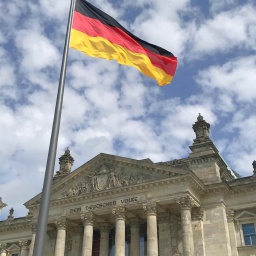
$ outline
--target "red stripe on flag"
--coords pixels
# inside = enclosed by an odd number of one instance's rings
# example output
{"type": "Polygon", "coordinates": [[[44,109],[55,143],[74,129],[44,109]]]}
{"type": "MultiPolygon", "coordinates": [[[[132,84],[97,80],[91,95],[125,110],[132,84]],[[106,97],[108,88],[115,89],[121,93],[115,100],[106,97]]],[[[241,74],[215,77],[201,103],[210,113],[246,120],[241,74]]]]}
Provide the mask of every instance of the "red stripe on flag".
{"type": "Polygon", "coordinates": [[[113,44],[117,44],[129,50],[137,53],[144,54],[150,59],[152,64],[157,67],[161,69],[169,75],[174,76],[175,70],[176,72],[177,61],[176,57],[168,57],[157,54],[152,52],[147,49],[142,47],[137,41],[132,38],[119,28],[115,27],[107,26],[103,24],[98,20],[90,18],[81,14],[81,13],[75,11],[74,16],[72,28],[93,37],[102,37],[108,40],[113,44]]]}

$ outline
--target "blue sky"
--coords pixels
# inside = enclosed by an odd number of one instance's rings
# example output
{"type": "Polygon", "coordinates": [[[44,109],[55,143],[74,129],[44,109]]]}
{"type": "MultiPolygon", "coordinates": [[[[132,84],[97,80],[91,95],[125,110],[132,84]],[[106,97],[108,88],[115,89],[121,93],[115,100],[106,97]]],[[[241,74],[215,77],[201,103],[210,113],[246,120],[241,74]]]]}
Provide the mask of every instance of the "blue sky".
{"type": "MultiPolygon", "coordinates": [[[[115,18],[129,30],[140,38],[169,50],[177,56],[179,62],[177,71],[172,83],[164,87],[158,87],[155,81],[143,76],[134,68],[117,65],[114,61],[107,61],[88,57],[77,51],[70,49],[64,101],[57,156],[61,157],[66,147],[70,147],[71,153],[75,160],[73,170],[101,152],[138,159],[151,158],[154,162],[171,160],[189,156],[189,147],[195,137],[192,126],[200,112],[211,125],[211,138],[230,167],[243,176],[252,175],[252,163],[256,156],[256,114],[255,110],[256,88],[256,6],[255,1],[219,0],[200,1],[196,0],[132,0],[96,0],[91,2],[115,18]]],[[[70,1],[56,0],[36,0],[32,1],[0,2],[0,110],[1,114],[0,137],[1,166],[0,171],[0,195],[9,206],[3,209],[0,219],[5,219],[10,208],[14,207],[14,217],[23,216],[28,212],[22,204],[41,191],[45,168],[59,76],[67,19],[70,1]]],[[[55,170],[59,168],[57,160],[55,170]]]]}

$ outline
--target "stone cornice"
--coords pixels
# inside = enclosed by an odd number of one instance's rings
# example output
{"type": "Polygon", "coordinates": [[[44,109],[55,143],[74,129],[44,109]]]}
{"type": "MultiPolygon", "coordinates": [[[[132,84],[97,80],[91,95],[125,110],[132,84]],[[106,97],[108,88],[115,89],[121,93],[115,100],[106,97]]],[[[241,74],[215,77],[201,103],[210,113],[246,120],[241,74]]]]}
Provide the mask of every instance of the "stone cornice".
{"type": "MultiPolygon", "coordinates": [[[[51,201],[50,206],[57,206],[69,204],[73,203],[77,203],[96,198],[99,199],[103,197],[117,195],[123,193],[139,192],[146,191],[155,187],[155,188],[178,183],[180,184],[184,183],[188,183],[193,186],[193,188],[201,194],[205,194],[205,185],[191,172],[190,174],[159,180],[148,182],[143,183],[129,186],[116,188],[109,190],[79,195],[80,196],[76,196],[65,198],[53,200],[51,201]]],[[[34,211],[35,210],[39,209],[39,204],[35,204],[37,205],[30,206],[29,209],[34,211]]]]}
{"type": "Polygon", "coordinates": [[[217,193],[221,193],[230,195],[241,194],[251,192],[255,192],[256,190],[256,181],[255,181],[249,177],[245,177],[247,178],[237,179],[230,182],[225,182],[214,184],[210,184],[205,186],[205,193],[208,194],[217,193]]]}
{"type": "Polygon", "coordinates": [[[31,233],[31,224],[32,224],[30,219],[25,219],[24,217],[24,220],[20,221],[15,221],[15,219],[11,221],[5,220],[7,221],[2,221],[0,224],[0,232],[12,231],[17,230],[29,230],[31,233]]]}

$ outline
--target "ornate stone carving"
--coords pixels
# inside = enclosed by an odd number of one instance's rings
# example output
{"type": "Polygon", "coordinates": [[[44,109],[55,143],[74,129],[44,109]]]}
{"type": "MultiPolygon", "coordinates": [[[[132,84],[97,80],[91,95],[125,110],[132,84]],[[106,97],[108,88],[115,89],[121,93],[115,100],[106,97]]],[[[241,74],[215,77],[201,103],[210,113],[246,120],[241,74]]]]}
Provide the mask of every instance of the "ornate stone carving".
{"type": "Polygon", "coordinates": [[[233,209],[229,209],[229,211],[228,209],[226,213],[227,219],[228,222],[233,222],[234,220],[234,210],[233,209]]]}
{"type": "Polygon", "coordinates": [[[195,201],[189,196],[186,196],[182,197],[175,199],[176,203],[180,206],[181,209],[190,209],[195,205],[195,201]]]}
{"type": "Polygon", "coordinates": [[[152,175],[140,173],[128,173],[124,171],[124,169],[119,168],[109,164],[104,164],[98,169],[92,172],[84,178],[74,186],[66,190],[62,195],[63,197],[76,196],[82,194],[111,189],[140,183],[156,179],[152,175]]]}
{"type": "Polygon", "coordinates": [[[194,221],[199,221],[203,220],[204,212],[200,207],[196,208],[193,208],[191,212],[191,219],[194,221]]]}
{"type": "Polygon", "coordinates": [[[60,170],[56,172],[56,176],[57,176],[70,173],[71,172],[71,168],[74,162],[74,160],[70,153],[70,152],[69,148],[67,148],[64,154],[59,158],[60,170]]]}
{"type": "Polygon", "coordinates": [[[7,243],[1,243],[0,246],[0,251],[1,253],[5,253],[7,248],[7,243]]]}
{"type": "Polygon", "coordinates": [[[66,217],[64,216],[61,217],[57,220],[56,221],[57,228],[58,230],[61,229],[66,229],[67,223],[66,217]]]}
{"type": "Polygon", "coordinates": [[[117,207],[112,209],[112,213],[115,215],[116,219],[125,219],[125,208],[120,206],[121,207],[117,207]]]}
{"type": "Polygon", "coordinates": [[[8,220],[12,220],[14,218],[13,213],[14,215],[14,210],[12,207],[9,211],[9,213],[8,220]]]}
{"type": "Polygon", "coordinates": [[[194,131],[196,135],[196,140],[195,138],[194,143],[198,143],[205,142],[210,140],[209,138],[210,128],[210,124],[206,122],[203,118],[199,112],[199,115],[197,119],[197,122],[192,126],[194,131]]]}
{"type": "Polygon", "coordinates": [[[83,213],[81,214],[81,218],[82,220],[84,225],[93,225],[94,218],[93,213],[94,212],[85,212],[87,213],[83,213]]]}
{"type": "Polygon", "coordinates": [[[26,240],[22,240],[24,241],[19,241],[19,244],[21,248],[21,250],[27,250],[28,245],[28,241],[26,240]]]}
{"type": "Polygon", "coordinates": [[[155,202],[148,202],[144,204],[143,203],[143,208],[147,214],[148,215],[156,215],[157,213],[157,206],[155,202]]]}

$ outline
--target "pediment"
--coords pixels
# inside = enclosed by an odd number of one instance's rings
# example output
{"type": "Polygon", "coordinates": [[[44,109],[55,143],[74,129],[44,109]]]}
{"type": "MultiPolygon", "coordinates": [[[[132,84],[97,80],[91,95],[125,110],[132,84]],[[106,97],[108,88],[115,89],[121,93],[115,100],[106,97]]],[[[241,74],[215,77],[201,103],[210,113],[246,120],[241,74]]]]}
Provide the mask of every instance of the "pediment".
{"type": "Polygon", "coordinates": [[[20,247],[18,245],[14,244],[11,245],[11,246],[7,248],[7,251],[10,251],[8,252],[13,251],[20,251],[20,247]]]}
{"type": "Polygon", "coordinates": [[[244,211],[243,211],[235,217],[235,220],[239,221],[243,220],[252,219],[256,219],[256,214],[253,213],[246,210],[244,211]]]}
{"type": "MultiPolygon", "coordinates": [[[[148,182],[152,182],[157,180],[168,179],[172,177],[180,176],[188,173],[188,170],[174,168],[169,166],[163,166],[158,164],[154,164],[151,160],[136,160],[103,154],[100,154],[71,173],[64,178],[63,178],[54,185],[52,191],[51,200],[54,200],[78,196],[87,194],[94,194],[98,192],[108,191],[119,188],[131,186],[148,182]]],[[[24,204],[27,206],[36,204],[40,201],[41,195],[40,194],[24,204]]]]}

